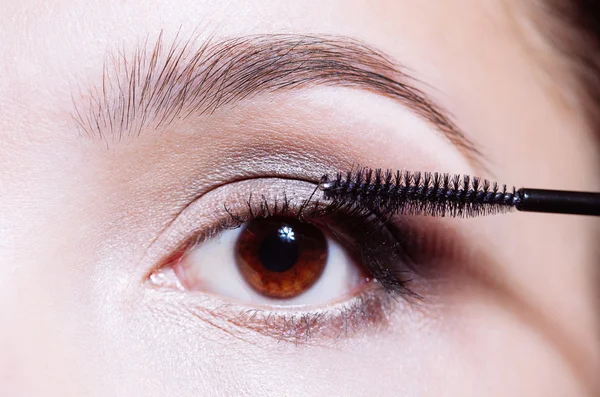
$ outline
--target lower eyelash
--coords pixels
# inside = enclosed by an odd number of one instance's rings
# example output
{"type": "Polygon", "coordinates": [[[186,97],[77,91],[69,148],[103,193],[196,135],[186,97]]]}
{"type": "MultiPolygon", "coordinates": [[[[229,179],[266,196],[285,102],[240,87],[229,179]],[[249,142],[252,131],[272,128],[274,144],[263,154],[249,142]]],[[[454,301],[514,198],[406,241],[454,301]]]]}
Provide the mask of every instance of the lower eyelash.
{"type": "Polygon", "coordinates": [[[197,306],[187,309],[191,314],[214,325],[215,319],[224,323],[216,326],[221,329],[226,329],[228,324],[244,332],[248,329],[259,334],[275,339],[279,342],[288,342],[296,344],[304,344],[313,342],[321,338],[332,339],[352,338],[359,330],[362,334],[366,330],[379,331],[389,326],[391,316],[398,302],[388,293],[381,288],[376,286],[349,300],[327,308],[303,311],[296,311],[273,308],[237,310],[231,305],[221,305],[210,310],[206,310],[197,306]],[[207,320],[208,315],[211,319],[207,320]]]}

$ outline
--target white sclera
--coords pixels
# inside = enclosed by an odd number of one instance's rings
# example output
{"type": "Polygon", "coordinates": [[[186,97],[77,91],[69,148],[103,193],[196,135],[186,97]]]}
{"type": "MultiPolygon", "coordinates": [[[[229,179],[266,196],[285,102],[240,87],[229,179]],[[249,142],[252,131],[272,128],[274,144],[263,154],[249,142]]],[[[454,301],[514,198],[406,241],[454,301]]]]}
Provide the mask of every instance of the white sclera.
{"type": "Polygon", "coordinates": [[[181,282],[187,289],[207,292],[234,299],[250,306],[260,305],[281,306],[323,306],[338,301],[347,296],[363,282],[364,276],[358,267],[349,256],[344,248],[331,238],[327,238],[328,250],[327,261],[323,272],[315,284],[299,295],[290,299],[275,299],[266,297],[255,291],[245,280],[238,268],[235,256],[235,248],[237,239],[244,226],[238,229],[225,231],[198,246],[188,253],[176,267],[176,272],[181,282]]]}

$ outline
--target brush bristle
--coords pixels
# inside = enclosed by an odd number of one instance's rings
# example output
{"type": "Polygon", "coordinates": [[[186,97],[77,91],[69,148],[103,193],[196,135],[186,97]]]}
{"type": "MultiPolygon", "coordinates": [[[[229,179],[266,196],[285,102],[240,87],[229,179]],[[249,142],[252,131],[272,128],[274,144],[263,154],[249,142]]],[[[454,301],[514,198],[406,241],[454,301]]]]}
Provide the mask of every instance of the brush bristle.
{"type": "Polygon", "coordinates": [[[332,206],[350,211],[365,209],[381,215],[397,214],[461,217],[473,217],[508,212],[514,209],[515,189],[480,178],[442,173],[399,171],[363,168],[344,173],[339,173],[332,179],[327,174],[323,176],[320,186],[325,200],[331,201],[332,206]]]}

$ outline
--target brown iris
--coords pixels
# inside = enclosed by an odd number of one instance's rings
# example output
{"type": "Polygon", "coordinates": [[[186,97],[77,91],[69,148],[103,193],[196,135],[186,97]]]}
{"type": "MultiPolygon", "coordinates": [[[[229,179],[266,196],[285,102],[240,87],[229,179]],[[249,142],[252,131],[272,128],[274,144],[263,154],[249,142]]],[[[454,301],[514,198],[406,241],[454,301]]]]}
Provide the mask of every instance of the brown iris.
{"type": "Polygon", "coordinates": [[[241,273],[249,284],[258,292],[269,297],[282,299],[294,297],[304,292],[318,280],[324,269],[327,259],[327,241],[321,230],[314,226],[297,220],[293,218],[279,217],[269,217],[250,221],[244,228],[236,243],[236,260],[241,273]]]}

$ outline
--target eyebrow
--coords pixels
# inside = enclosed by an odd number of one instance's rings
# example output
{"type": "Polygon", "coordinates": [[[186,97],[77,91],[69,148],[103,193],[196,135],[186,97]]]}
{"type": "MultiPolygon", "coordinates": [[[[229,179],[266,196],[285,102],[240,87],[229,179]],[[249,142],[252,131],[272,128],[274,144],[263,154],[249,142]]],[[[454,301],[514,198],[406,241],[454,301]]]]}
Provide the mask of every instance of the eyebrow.
{"type": "Polygon", "coordinates": [[[131,52],[120,51],[108,54],[104,63],[101,82],[79,92],[73,99],[73,118],[80,130],[90,137],[121,140],[127,134],[139,135],[145,128],[159,128],[194,115],[209,115],[221,107],[265,93],[303,88],[320,85],[357,88],[397,100],[432,125],[471,160],[479,162],[480,152],[451,119],[449,115],[422,91],[414,87],[417,80],[405,72],[403,67],[381,52],[357,40],[343,36],[278,34],[253,35],[220,39],[210,38],[198,46],[198,37],[181,40],[178,34],[168,46],[161,31],[154,45],[148,46],[148,38],[131,52]]]}

